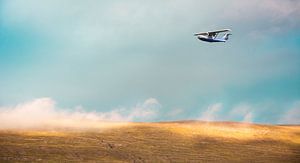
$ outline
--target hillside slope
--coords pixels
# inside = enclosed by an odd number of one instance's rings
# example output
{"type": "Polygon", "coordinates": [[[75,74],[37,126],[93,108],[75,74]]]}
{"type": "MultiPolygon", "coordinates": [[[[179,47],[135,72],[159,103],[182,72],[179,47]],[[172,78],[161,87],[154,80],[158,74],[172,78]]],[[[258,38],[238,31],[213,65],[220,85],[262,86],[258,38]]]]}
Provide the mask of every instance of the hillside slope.
{"type": "Polygon", "coordinates": [[[85,129],[67,128],[8,130],[0,130],[0,162],[7,161],[27,161],[31,162],[40,161],[47,161],[51,162],[64,161],[76,161],[81,162],[85,161],[110,162],[205,162],[209,161],[214,162],[300,162],[300,126],[279,126],[259,125],[225,122],[211,122],[184,121],[180,122],[150,123],[128,123],[110,128],[97,128],[85,129]]]}

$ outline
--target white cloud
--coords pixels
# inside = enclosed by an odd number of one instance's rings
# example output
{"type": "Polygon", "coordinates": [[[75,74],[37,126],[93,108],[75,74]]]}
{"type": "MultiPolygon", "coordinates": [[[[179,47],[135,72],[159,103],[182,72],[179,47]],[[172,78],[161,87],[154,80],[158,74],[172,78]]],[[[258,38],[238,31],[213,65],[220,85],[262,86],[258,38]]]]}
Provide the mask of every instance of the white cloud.
{"type": "Polygon", "coordinates": [[[300,27],[300,22],[298,18],[300,15],[300,1],[296,0],[253,0],[249,1],[233,0],[228,9],[224,10],[223,17],[228,20],[234,23],[240,23],[240,28],[245,29],[251,32],[247,34],[252,38],[259,39],[265,38],[268,35],[279,33],[286,33],[291,29],[295,29],[300,27]]]}
{"type": "Polygon", "coordinates": [[[254,117],[252,110],[254,110],[251,106],[251,105],[243,103],[241,104],[240,104],[232,108],[228,114],[228,119],[239,119],[243,122],[245,122],[249,123],[253,122],[253,117],[254,119],[253,115],[254,117]]]}
{"type": "Polygon", "coordinates": [[[131,111],[127,118],[129,121],[136,120],[144,120],[142,121],[148,120],[154,118],[157,114],[159,110],[157,109],[161,108],[161,104],[159,103],[157,99],[153,98],[148,98],[150,99],[145,100],[145,102],[141,104],[137,104],[131,111]]]}
{"type": "Polygon", "coordinates": [[[199,119],[201,120],[208,121],[212,121],[219,120],[218,113],[222,108],[223,107],[222,103],[215,103],[217,104],[210,105],[205,112],[204,111],[199,119]]]}
{"type": "Polygon", "coordinates": [[[160,105],[160,104],[157,99],[154,98],[150,98],[146,100],[142,105],[144,107],[153,107],[154,105],[154,107],[158,105],[160,105]]]}
{"type": "Polygon", "coordinates": [[[291,108],[283,115],[279,121],[279,123],[286,124],[300,124],[300,101],[296,101],[298,102],[295,102],[291,108]]]}
{"type": "Polygon", "coordinates": [[[248,113],[244,115],[242,123],[243,122],[252,123],[253,121],[253,113],[252,112],[248,112],[248,113]]]}
{"type": "Polygon", "coordinates": [[[284,21],[294,21],[294,23],[299,23],[299,21],[295,21],[295,17],[300,15],[300,2],[296,0],[255,0],[249,1],[233,0],[231,5],[231,9],[229,10],[225,10],[225,16],[233,19],[245,21],[253,21],[256,19],[263,19],[268,18],[270,22],[278,23],[284,21]]]}
{"type": "MultiPolygon", "coordinates": [[[[272,122],[265,121],[267,122],[261,122],[265,123],[275,123],[276,121],[280,124],[300,124],[300,101],[297,101],[292,103],[292,107],[288,108],[286,112],[281,116],[277,113],[272,112],[271,108],[272,109],[276,109],[276,105],[270,105],[268,102],[255,104],[251,104],[243,102],[236,105],[232,108],[224,110],[223,111],[223,107],[222,103],[218,103],[210,105],[201,115],[200,120],[211,121],[224,121],[222,120],[231,121],[236,121],[241,122],[252,123],[256,121],[254,120],[261,119],[262,119],[274,116],[276,119],[272,122]],[[225,114],[219,114],[221,110],[225,114]],[[271,115],[274,114],[276,115],[271,115]]],[[[282,105],[281,107],[285,108],[287,107],[282,105]]]]}
{"type": "Polygon", "coordinates": [[[115,109],[109,112],[89,112],[81,111],[85,109],[80,108],[73,111],[66,111],[66,109],[61,109],[57,107],[55,101],[50,98],[40,98],[34,100],[11,107],[0,107],[0,129],[7,128],[30,128],[41,127],[56,124],[53,126],[64,126],[67,121],[72,127],[72,124],[76,124],[80,126],[85,123],[106,121],[121,122],[126,122],[138,120],[149,120],[153,118],[157,115],[160,104],[156,99],[152,98],[148,99],[142,104],[138,104],[132,108],[127,108],[115,109]]]}
{"type": "Polygon", "coordinates": [[[27,103],[20,104],[14,107],[1,107],[0,117],[0,121],[1,123],[0,128],[11,127],[23,127],[32,126],[34,127],[42,124],[49,120],[54,118],[61,115],[54,110],[55,103],[54,101],[48,98],[40,98],[42,99],[37,99],[27,103]]]}
{"type": "Polygon", "coordinates": [[[249,105],[244,103],[242,104],[237,105],[231,109],[229,109],[223,110],[223,104],[221,103],[217,103],[209,106],[201,115],[199,119],[201,120],[208,121],[237,121],[241,122],[252,123],[254,118],[253,108],[249,105]],[[221,110],[223,113],[225,114],[221,114],[221,110]]]}

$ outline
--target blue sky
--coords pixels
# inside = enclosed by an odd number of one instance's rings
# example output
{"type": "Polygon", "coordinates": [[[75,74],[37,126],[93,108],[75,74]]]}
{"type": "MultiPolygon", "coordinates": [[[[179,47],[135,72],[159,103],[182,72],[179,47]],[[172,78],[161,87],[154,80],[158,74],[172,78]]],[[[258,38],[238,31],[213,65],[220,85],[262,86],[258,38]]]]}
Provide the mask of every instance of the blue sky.
{"type": "Polygon", "coordinates": [[[300,123],[300,19],[300,2],[291,0],[256,0],[250,1],[232,0],[221,2],[216,0],[208,1],[189,0],[183,1],[173,0],[141,2],[137,0],[121,1],[109,0],[105,1],[37,0],[0,0],[0,108],[4,110],[15,109],[17,105],[42,100],[56,109],[76,110],[79,105],[84,113],[110,114],[116,113],[122,120],[139,121],[157,121],[187,119],[241,121],[261,123],[300,123]],[[201,42],[193,37],[193,33],[222,28],[231,28],[233,35],[227,43],[212,44],[201,42]]]}

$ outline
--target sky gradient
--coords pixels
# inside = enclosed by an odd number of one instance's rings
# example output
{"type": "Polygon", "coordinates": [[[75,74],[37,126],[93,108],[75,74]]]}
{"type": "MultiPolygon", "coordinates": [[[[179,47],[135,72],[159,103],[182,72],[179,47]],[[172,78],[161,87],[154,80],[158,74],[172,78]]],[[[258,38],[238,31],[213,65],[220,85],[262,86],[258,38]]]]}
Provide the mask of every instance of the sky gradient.
{"type": "Polygon", "coordinates": [[[103,1],[89,0],[85,1],[63,0],[0,0],[0,118],[8,117],[25,108],[25,112],[31,112],[32,108],[51,108],[55,115],[65,110],[71,115],[80,112],[83,116],[93,114],[100,119],[134,121],[160,121],[186,119],[254,122],[259,123],[300,123],[300,1],[290,0],[230,0],[222,2],[215,0],[208,1],[190,0],[155,0],[144,2],[137,0],[120,1],[112,0],[103,1]],[[231,28],[233,34],[227,43],[202,43],[193,37],[193,33],[223,28],[231,28]]]}

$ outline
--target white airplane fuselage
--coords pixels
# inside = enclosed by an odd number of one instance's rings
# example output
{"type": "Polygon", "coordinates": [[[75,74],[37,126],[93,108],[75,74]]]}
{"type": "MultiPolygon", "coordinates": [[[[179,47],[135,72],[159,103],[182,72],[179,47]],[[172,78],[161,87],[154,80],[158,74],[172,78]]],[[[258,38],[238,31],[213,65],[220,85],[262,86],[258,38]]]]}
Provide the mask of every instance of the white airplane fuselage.
{"type": "Polygon", "coordinates": [[[228,40],[222,39],[218,39],[205,36],[204,36],[201,35],[197,37],[199,40],[209,42],[225,42],[228,40]]]}

